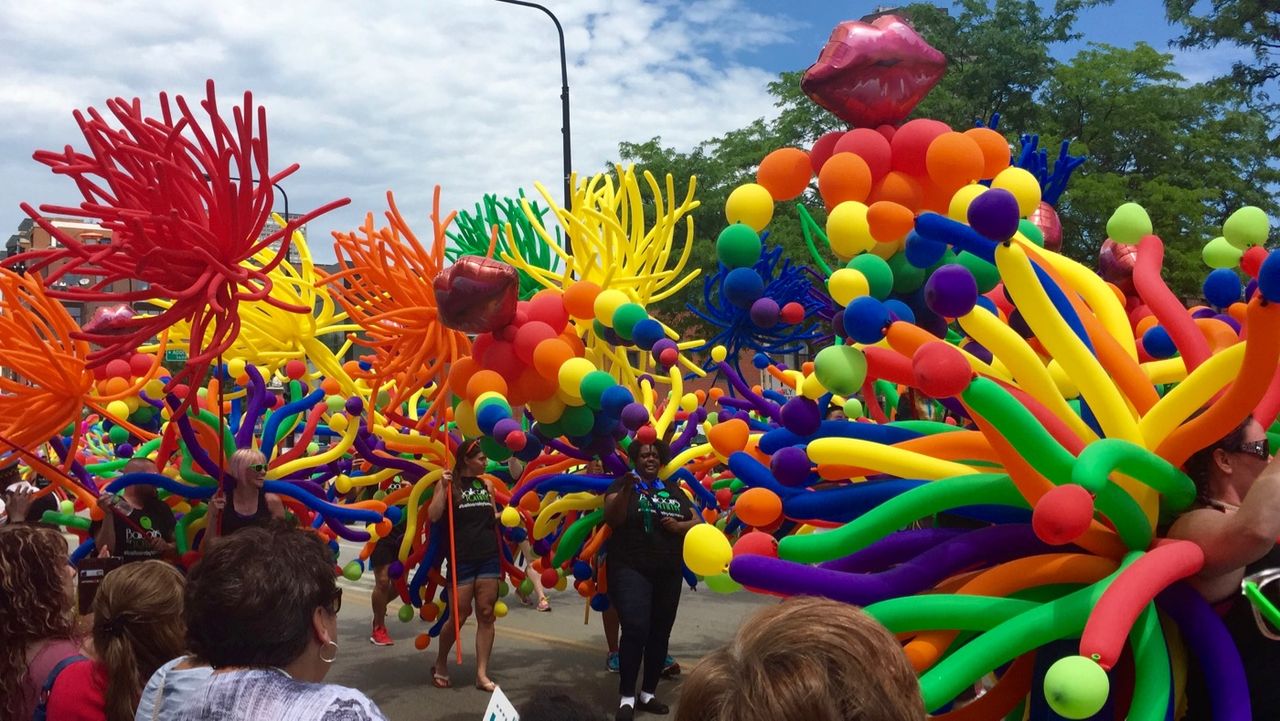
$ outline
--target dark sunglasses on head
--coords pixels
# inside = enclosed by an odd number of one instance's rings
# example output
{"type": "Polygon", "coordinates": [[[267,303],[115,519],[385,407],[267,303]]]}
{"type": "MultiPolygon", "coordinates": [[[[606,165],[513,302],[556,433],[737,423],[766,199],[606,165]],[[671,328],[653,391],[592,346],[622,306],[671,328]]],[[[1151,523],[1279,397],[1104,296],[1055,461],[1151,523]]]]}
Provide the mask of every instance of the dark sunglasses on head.
{"type": "Polygon", "coordinates": [[[336,616],[339,613],[342,606],[342,601],[343,589],[340,587],[336,587],[329,601],[324,607],[336,616]]]}
{"type": "Polygon", "coordinates": [[[1268,460],[1271,455],[1269,445],[1269,439],[1264,439],[1252,442],[1242,443],[1236,451],[1245,454],[1254,456],[1262,460],[1268,460]]]}
{"type": "Polygon", "coordinates": [[[254,464],[249,466],[250,470],[255,472],[264,473],[268,470],[268,464],[254,464]]]}

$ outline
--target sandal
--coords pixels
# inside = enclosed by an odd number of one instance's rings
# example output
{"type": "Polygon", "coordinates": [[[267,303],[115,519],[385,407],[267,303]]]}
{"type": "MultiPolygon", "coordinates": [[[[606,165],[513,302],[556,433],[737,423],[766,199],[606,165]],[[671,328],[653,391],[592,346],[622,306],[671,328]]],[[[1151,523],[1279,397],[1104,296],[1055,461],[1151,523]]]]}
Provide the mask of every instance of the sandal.
{"type": "Polygon", "coordinates": [[[552,610],[550,605],[549,600],[544,597],[538,603],[536,610],[540,612],[549,612],[552,610]]]}
{"type": "Polygon", "coordinates": [[[496,689],[496,684],[491,681],[480,682],[478,679],[475,684],[475,689],[491,693],[496,689]]]}
{"type": "Polygon", "coordinates": [[[442,689],[447,689],[452,687],[451,680],[447,674],[442,674],[433,669],[432,674],[432,683],[435,688],[442,689]]]}

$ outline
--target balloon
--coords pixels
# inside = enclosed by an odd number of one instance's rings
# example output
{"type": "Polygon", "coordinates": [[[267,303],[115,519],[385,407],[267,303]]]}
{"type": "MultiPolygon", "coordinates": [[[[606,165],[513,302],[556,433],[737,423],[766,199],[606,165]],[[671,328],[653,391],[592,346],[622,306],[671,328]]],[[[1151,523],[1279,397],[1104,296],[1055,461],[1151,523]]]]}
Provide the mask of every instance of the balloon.
{"type": "Polygon", "coordinates": [[[883,300],[893,291],[894,273],[886,260],[871,254],[863,254],[854,257],[847,263],[847,268],[857,271],[863,275],[868,285],[868,293],[875,298],[883,300]]]}
{"type": "Polygon", "coordinates": [[[762,328],[770,328],[774,326],[778,323],[781,310],[776,301],[767,297],[762,297],[753,302],[749,310],[749,315],[753,323],[762,328]]]}
{"type": "Polygon", "coordinates": [[[892,153],[889,140],[879,132],[866,128],[855,128],[843,134],[834,147],[834,153],[852,153],[861,158],[869,169],[871,179],[877,181],[888,173],[892,168],[892,153]]]}
{"type": "Polygon", "coordinates": [[[813,173],[817,174],[830,157],[834,154],[837,142],[845,135],[844,131],[836,130],[824,134],[817,139],[809,153],[809,159],[813,173]]]}
{"type": "Polygon", "coordinates": [[[893,153],[892,169],[917,177],[924,177],[927,172],[926,158],[928,149],[936,138],[951,131],[951,128],[941,121],[924,118],[918,118],[907,122],[898,129],[890,142],[893,153]]]}
{"type": "Polygon", "coordinates": [[[781,499],[772,491],[766,488],[756,487],[744,491],[735,502],[734,509],[739,518],[748,525],[759,528],[771,526],[782,516],[783,508],[781,499]]]}
{"type": "Polygon", "coordinates": [[[1107,222],[1107,233],[1110,239],[1117,243],[1132,245],[1137,244],[1144,236],[1153,234],[1153,228],[1151,220],[1143,206],[1131,202],[1123,204],[1117,208],[1107,222]]]}
{"type": "Polygon", "coordinates": [[[482,333],[495,331],[509,324],[515,315],[519,279],[516,270],[505,263],[477,256],[463,256],[434,279],[433,287],[441,321],[447,328],[468,333],[482,333]]]}
{"type": "Polygon", "coordinates": [[[955,191],[949,202],[947,215],[950,219],[968,223],[968,209],[972,202],[987,191],[988,187],[978,184],[970,184],[962,187],[955,191]]]}
{"type": "Polygon", "coordinates": [[[867,278],[859,271],[849,268],[843,268],[835,271],[828,280],[828,289],[832,298],[839,305],[846,306],[856,298],[867,295],[870,289],[867,278]]]}
{"type": "Polygon", "coordinates": [[[890,324],[890,313],[885,304],[871,296],[862,296],[854,299],[844,311],[844,325],[849,337],[858,343],[874,344],[884,339],[885,328],[890,324]]]}
{"type": "Polygon", "coordinates": [[[564,305],[569,314],[580,320],[588,320],[595,317],[594,304],[597,297],[601,292],[600,285],[587,281],[579,280],[567,286],[564,293],[563,300],[564,305]]]}
{"type": "Polygon", "coordinates": [[[728,268],[740,268],[753,266],[760,258],[763,246],[756,231],[742,223],[736,223],[726,227],[719,235],[716,242],[716,251],[718,260],[728,268]]]}
{"type": "Polygon", "coordinates": [[[685,565],[696,574],[705,577],[725,573],[733,556],[732,549],[724,534],[712,525],[701,523],[689,530],[685,536],[683,548],[683,557],[685,565]]]}
{"type": "Polygon", "coordinates": [[[1055,712],[1068,719],[1084,719],[1095,715],[1102,709],[1110,692],[1110,683],[1105,671],[1091,659],[1080,656],[1067,656],[1057,661],[1049,668],[1044,681],[1046,700],[1055,712]]]}
{"type": "Polygon", "coordinates": [[[831,346],[820,350],[815,359],[815,375],[825,388],[835,393],[847,396],[858,391],[866,375],[867,365],[863,352],[850,346],[831,346]]]}
{"type": "Polygon", "coordinates": [[[1225,267],[1211,271],[1205,279],[1203,286],[1204,297],[1216,308],[1225,308],[1241,299],[1243,289],[1240,280],[1235,271],[1225,267]]]}
{"type": "Polygon", "coordinates": [[[730,194],[725,205],[726,219],[731,224],[741,222],[758,232],[764,230],[772,218],[774,210],[774,199],[767,189],[757,184],[749,183],[737,187],[730,194]]]}
{"type": "Polygon", "coordinates": [[[807,153],[799,148],[780,148],[771,152],[762,159],[757,170],[757,183],[766,189],[775,201],[786,201],[796,198],[805,191],[814,172],[807,153]]]}
{"type": "Polygon", "coordinates": [[[923,189],[919,181],[911,175],[903,171],[893,170],[874,185],[868,197],[868,201],[872,203],[884,201],[892,202],[913,210],[919,208],[923,197],[923,189]]]}
{"type": "Polygon", "coordinates": [[[801,88],[811,100],[853,126],[869,127],[898,122],[907,116],[940,79],[946,67],[945,57],[928,43],[909,25],[896,15],[885,14],[868,23],[858,21],[843,21],[836,26],[815,63],[806,70],[801,80],[801,88]]]}
{"type": "Polygon", "coordinates": [[[1269,232],[1269,219],[1265,211],[1254,206],[1246,206],[1236,210],[1228,217],[1223,226],[1223,236],[1234,246],[1242,250],[1250,246],[1265,245],[1269,232]]]}
{"type": "Polygon", "coordinates": [[[873,176],[866,161],[857,155],[850,153],[836,153],[823,166],[818,176],[820,194],[826,207],[832,210],[847,201],[865,201],[873,186],[873,176]]]}
{"type": "Polygon", "coordinates": [[[849,200],[836,205],[827,218],[826,230],[832,251],[839,257],[847,259],[870,249],[876,244],[871,234],[867,216],[868,212],[867,206],[860,202],[849,200]]]}
{"type": "Polygon", "coordinates": [[[1009,167],[997,174],[992,181],[991,187],[1004,189],[1012,193],[1017,200],[1020,216],[1027,216],[1037,209],[1042,199],[1039,181],[1029,172],[1019,167],[1009,167]]]}
{"type": "Polygon", "coordinates": [[[868,224],[871,235],[878,243],[890,243],[904,238],[914,228],[914,213],[908,208],[891,201],[879,201],[870,205],[868,209],[868,224]]]}
{"type": "Polygon", "coordinates": [[[565,331],[569,318],[569,314],[566,308],[563,294],[550,289],[546,289],[535,294],[528,302],[528,321],[544,323],[557,335],[565,331]]]}
{"type": "Polygon", "coordinates": [[[1121,244],[1110,238],[1106,238],[1100,248],[1098,256],[1098,275],[1104,280],[1117,286],[1128,295],[1134,293],[1133,274],[1137,257],[1137,246],[1121,244]]]}
{"type": "Polygon", "coordinates": [[[648,314],[643,307],[636,303],[627,302],[621,305],[614,311],[611,322],[609,326],[624,340],[632,340],[635,325],[648,318],[648,314]]]}
{"type": "Polygon", "coordinates": [[[925,285],[925,301],[930,310],[943,317],[954,318],[965,315],[977,304],[978,290],[972,273],[965,267],[958,265],[948,265],[940,268],[931,275],[925,285]]]}
{"type": "Polygon", "coordinates": [[[751,308],[752,304],[764,294],[764,281],[759,274],[753,268],[735,268],[725,276],[722,287],[726,298],[732,303],[740,308],[747,309],[751,308]]]}
{"type": "Polygon", "coordinates": [[[993,178],[1010,165],[1011,159],[1011,151],[1007,140],[998,132],[989,128],[978,127],[966,130],[963,134],[973,140],[979,147],[983,156],[983,168],[979,177],[985,179],[993,178]]]}
{"type": "Polygon", "coordinates": [[[568,360],[561,366],[557,375],[560,391],[570,398],[580,399],[580,389],[583,379],[590,373],[595,370],[595,366],[588,359],[575,357],[568,360]]]}
{"type": "Polygon", "coordinates": [[[973,372],[962,352],[949,344],[941,341],[935,341],[921,345],[912,356],[912,367],[916,386],[929,397],[942,398],[960,395],[968,386],[973,376],[973,372]]]}
{"type": "Polygon", "coordinates": [[[1041,240],[1036,244],[1052,251],[1060,253],[1063,241],[1061,222],[1053,206],[1042,200],[1036,209],[1027,218],[1041,234],[1041,240]]]}
{"type": "Polygon", "coordinates": [[[946,188],[957,188],[982,178],[985,165],[985,159],[982,149],[974,139],[967,135],[952,131],[937,136],[930,144],[926,153],[925,162],[929,178],[939,185],[946,188]]]}
{"type": "Polygon", "coordinates": [[[1019,203],[1012,193],[1001,188],[993,188],[989,191],[980,194],[972,200],[967,211],[968,224],[979,233],[996,242],[1006,242],[1019,230],[1019,203]]]}

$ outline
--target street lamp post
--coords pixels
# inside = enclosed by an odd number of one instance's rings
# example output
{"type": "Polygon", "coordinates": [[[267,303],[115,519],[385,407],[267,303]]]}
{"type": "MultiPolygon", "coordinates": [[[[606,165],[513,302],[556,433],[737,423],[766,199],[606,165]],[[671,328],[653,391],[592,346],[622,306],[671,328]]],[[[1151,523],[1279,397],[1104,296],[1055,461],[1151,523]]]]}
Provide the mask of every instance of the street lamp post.
{"type": "MultiPolygon", "coordinates": [[[[289,219],[289,202],[287,194],[282,186],[272,181],[273,188],[280,193],[284,202],[284,216],[287,225],[289,219]]],[[[240,182],[241,179],[237,177],[227,177],[231,181],[240,182]]],[[[205,175],[207,181],[209,178],[208,174],[205,175]]]]}
{"type": "Polygon", "coordinates": [[[500,2],[539,9],[552,19],[558,32],[560,48],[560,60],[562,79],[562,132],[563,154],[564,190],[564,207],[568,210],[571,206],[572,191],[570,178],[572,170],[571,153],[569,86],[568,84],[565,41],[563,29],[558,19],[549,9],[542,5],[524,0],[495,0],[500,2]]]}

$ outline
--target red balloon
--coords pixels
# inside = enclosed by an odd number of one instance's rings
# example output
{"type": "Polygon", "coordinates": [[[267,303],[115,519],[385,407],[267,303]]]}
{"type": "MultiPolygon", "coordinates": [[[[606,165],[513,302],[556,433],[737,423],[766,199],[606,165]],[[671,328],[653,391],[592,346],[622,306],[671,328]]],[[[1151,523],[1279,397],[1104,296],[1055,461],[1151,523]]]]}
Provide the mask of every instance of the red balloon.
{"type": "Polygon", "coordinates": [[[569,316],[561,294],[550,290],[545,290],[533,295],[528,304],[528,320],[542,322],[549,326],[557,335],[563,332],[567,325],[569,316]]]}
{"type": "Polygon", "coordinates": [[[1066,484],[1054,488],[1043,495],[1037,502],[1033,512],[1032,524],[1037,537],[1051,545],[1063,545],[1073,542],[1087,531],[1093,518],[1094,502],[1089,492],[1082,487],[1074,484],[1066,484]]]}
{"type": "Polygon", "coordinates": [[[544,588],[554,588],[559,580],[559,576],[555,568],[550,568],[543,571],[540,575],[540,579],[544,588]]]}
{"type": "Polygon", "coordinates": [[[851,152],[862,158],[870,170],[873,181],[878,181],[891,170],[892,154],[890,142],[884,135],[874,130],[863,128],[859,128],[846,132],[835,145],[834,153],[851,152]]]}
{"type": "Polygon", "coordinates": [[[844,134],[844,131],[832,131],[823,135],[816,140],[809,153],[809,160],[814,173],[819,173],[823,165],[834,153],[834,147],[844,134]]]}
{"type": "Polygon", "coordinates": [[[287,362],[285,366],[285,373],[287,377],[293,380],[299,380],[306,374],[306,365],[303,361],[296,359],[292,359],[287,362]]]}
{"type": "Polygon", "coordinates": [[[635,434],[635,442],[643,444],[651,444],[657,442],[657,434],[655,429],[649,425],[644,425],[637,430],[635,434]]]}
{"type": "Polygon", "coordinates": [[[927,175],[926,158],[929,146],[939,136],[952,130],[946,123],[936,120],[924,118],[919,118],[908,122],[898,129],[890,142],[892,153],[892,169],[923,179],[927,175]]]}
{"type": "Polygon", "coordinates": [[[434,279],[433,284],[441,322],[448,328],[468,333],[480,333],[496,331],[512,322],[517,307],[519,278],[515,269],[505,263],[478,256],[463,256],[434,279]]]}
{"type": "Polygon", "coordinates": [[[897,123],[907,116],[941,78],[946,69],[946,58],[897,15],[881,15],[871,22],[843,21],[836,26],[816,63],[806,70],[801,81],[802,91],[816,103],[852,125],[873,128],[884,123],[897,123]]]}
{"type": "Polygon", "coordinates": [[[515,353],[520,360],[527,364],[534,363],[534,351],[539,343],[545,340],[558,337],[558,332],[546,323],[539,320],[532,320],[519,327],[516,331],[513,344],[515,353]]]}
{"type": "Polygon", "coordinates": [[[1106,281],[1118,286],[1128,297],[1136,293],[1133,281],[1133,273],[1137,257],[1137,246],[1118,243],[1108,237],[1103,243],[1099,251],[1098,260],[1099,275],[1106,281]]]}
{"type": "Polygon", "coordinates": [[[129,361],[121,359],[110,360],[106,365],[106,376],[109,378],[123,378],[128,379],[131,375],[132,369],[129,361]]]}
{"type": "Polygon", "coordinates": [[[732,552],[734,557],[742,555],[758,555],[778,558],[778,542],[774,537],[761,531],[752,531],[743,535],[733,546],[732,552]]]}
{"type": "Polygon", "coordinates": [[[527,438],[524,432],[517,430],[507,434],[504,440],[504,444],[510,451],[517,452],[523,450],[527,442],[527,438]]]}
{"type": "Polygon", "coordinates": [[[127,335],[131,332],[129,321],[137,314],[129,304],[121,304],[119,305],[99,307],[88,322],[84,324],[83,329],[88,334],[112,336],[127,335]]]}
{"type": "Polygon", "coordinates": [[[1061,250],[1063,236],[1061,222],[1053,206],[1042,200],[1038,207],[1027,218],[1040,230],[1044,237],[1044,248],[1057,252],[1061,250]]]}
{"type": "Polygon", "coordinates": [[[155,361],[155,357],[144,353],[136,353],[130,358],[129,362],[133,377],[142,377],[152,369],[155,361]]]}
{"type": "Polygon", "coordinates": [[[912,367],[916,386],[928,396],[936,398],[952,397],[960,394],[967,388],[974,374],[972,369],[962,352],[946,342],[934,341],[920,346],[912,356],[912,367]]]}
{"type": "Polygon", "coordinates": [[[497,340],[489,347],[481,358],[481,366],[486,369],[492,370],[498,373],[510,383],[517,379],[526,366],[516,354],[514,348],[514,344],[503,340],[497,340]]]}
{"type": "Polygon", "coordinates": [[[783,306],[780,312],[780,317],[783,322],[787,324],[795,324],[801,322],[805,316],[804,306],[796,302],[789,302],[783,306]]]}
{"type": "Polygon", "coordinates": [[[1252,246],[1243,253],[1240,263],[1241,269],[1252,278],[1257,278],[1259,272],[1262,264],[1266,259],[1268,255],[1268,251],[1263,246],[1252,246]]]}

